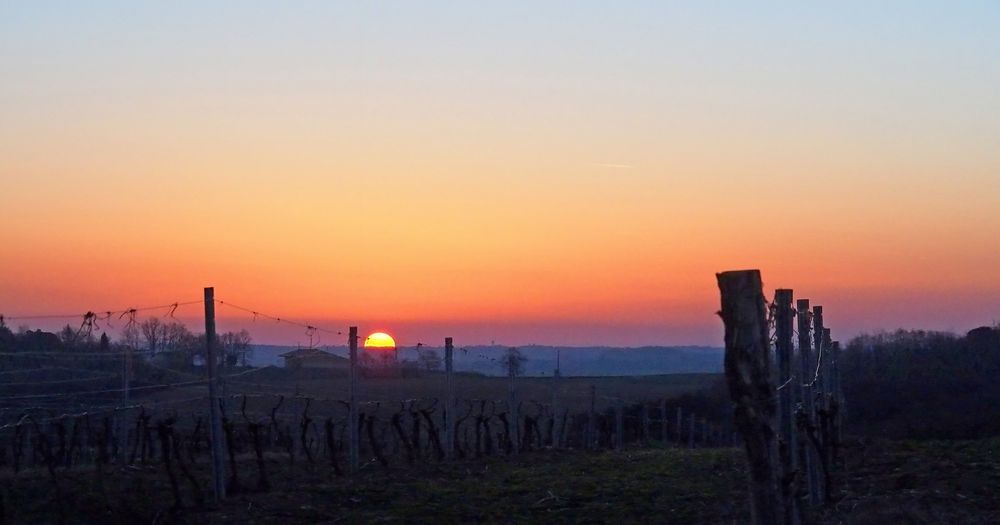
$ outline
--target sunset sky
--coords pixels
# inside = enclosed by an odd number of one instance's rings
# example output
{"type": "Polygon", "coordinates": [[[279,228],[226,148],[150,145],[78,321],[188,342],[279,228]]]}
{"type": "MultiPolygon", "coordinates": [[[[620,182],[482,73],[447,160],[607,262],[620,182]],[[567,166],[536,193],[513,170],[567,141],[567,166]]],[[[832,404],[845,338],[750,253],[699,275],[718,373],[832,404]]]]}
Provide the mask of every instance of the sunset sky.
{"type": "MultiPolygon", "coordinates": [[[[0,312],[8,316],[125,308],[200,299],[203,286],[215,286],[217,297],[280,316],[391,333],[402,344],[456,336],[456,344],[722,344],[715,271],[760,267],[768,291],[785,286],[825,307],[828,323],[843,340],[861,331],[898,327],[963,330],[1000,321],[1000,2],[768,2],[725,5],[705,2],[172,2],[2,2],[0,15],[0,312]]],[[[291,344],[305,342],[302,330],[256,325],[256,341],[291,344]]],[[[223,328],[247,325],[247,315],[220,307],[223,328]]]]}

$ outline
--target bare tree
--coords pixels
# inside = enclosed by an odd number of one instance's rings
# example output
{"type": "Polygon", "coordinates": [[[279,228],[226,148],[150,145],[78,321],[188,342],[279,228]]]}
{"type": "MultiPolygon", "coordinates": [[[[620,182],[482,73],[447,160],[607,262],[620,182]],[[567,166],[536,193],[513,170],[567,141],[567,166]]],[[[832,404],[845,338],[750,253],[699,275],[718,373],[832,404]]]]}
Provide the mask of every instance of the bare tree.
{"type": "Polygon", "coordinates": [[[162,326],[158,352],[160,360],[170,368],[181,370],[186,370],[193,366],[194,357],[204,354],[204,339],[190,332],[182,323],[172,322],[162,326]]]}
{"type": "Polygon", "coordinates": [[[520,376],[524,374],[526,362],[529,361],[527,357],[523,355],[519,349],[512,347],[506,350],[500,363],[502,369],[507,375],[520,376]]]}
{"type": "Polygon", "coordinates": [[[141,338],[141,331],[137,325],[133,323],[129,323],[122,331],[121,338],[121,343],[132,349],[139,349],[141,338]]]}
{"type": "Polygon", "coordinates": [[[166,337],[166,325],[163,324],[158,317],[152,317],[145,320],[139,325],[151,356],[156,354],[157,351],[162,349],[161,346],[166,337]]]}
{"type": "Polygon", "coordinates": [[[242,366],[247,366],[248,355],[252,355],[251,337],[248,331],[244,329],[237,332],[227,332],[218,336],[220,344],[224,352],[227,366],[234,366],[238,364],[242,366]]]}
{"type": "Polygon", "coordinates": [[[421,367],[429,371],[440,370],[442,363],[442,359],[436,350],[432,349],[427,349],[421,348],[418,352],[418,361],[421,367]]]}

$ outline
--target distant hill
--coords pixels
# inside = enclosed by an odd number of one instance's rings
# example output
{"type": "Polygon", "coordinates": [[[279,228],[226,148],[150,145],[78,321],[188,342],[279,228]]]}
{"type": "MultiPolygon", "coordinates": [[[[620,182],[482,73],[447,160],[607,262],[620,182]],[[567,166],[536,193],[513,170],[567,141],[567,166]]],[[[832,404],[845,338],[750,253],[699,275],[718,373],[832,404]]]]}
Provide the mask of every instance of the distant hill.
{"type": "MultiPolygon", "coordinates": [[[[557,351],[560,355],[561,371],[563,376],[592,376],[651,375],[681,373],[718,373],[722,372],[724,349],[712,347],[688,346],[677,347],[653,346],[630,348],[602,347],[561,347],[533,345],[518,347],[526,359],[526,376],[549,376],[556,369],[557,351]]],[[[499,361],[507,347],[486,345],[455,348],[455,367],[457,371],[476,372],[488,375],[503,375],[504,371],[499,361]]],[[[255,345],[251,361],[254,366],[283,366],[283,360],[277,356],[295,347],[268,345],[255,345]]],[[[418,355],[417,348],[403,348],[399,350],[399,359],[415,361],[418,355]]],[[[337,355],[347,356],[348,351],[345,346],[332,346],[322,348],[337,355]]],[[[443,357],[444,348],[423,347],[424,350],[433,350],[443,357]]]]}

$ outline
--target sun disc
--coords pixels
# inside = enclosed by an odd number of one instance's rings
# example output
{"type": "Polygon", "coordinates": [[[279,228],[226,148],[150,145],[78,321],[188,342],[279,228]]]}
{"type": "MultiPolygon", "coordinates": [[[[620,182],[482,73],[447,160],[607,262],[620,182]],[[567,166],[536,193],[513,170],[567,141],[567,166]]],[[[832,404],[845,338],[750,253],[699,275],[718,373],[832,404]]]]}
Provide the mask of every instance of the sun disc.
{"type": "Polygon", "coordinates": [[[383,332],[375,332],[367,337],[364,343],[364,348],[373,348],[378,349],[391,348],[395,348],[396,344],[393,338],[389,335],[383,332]]]}

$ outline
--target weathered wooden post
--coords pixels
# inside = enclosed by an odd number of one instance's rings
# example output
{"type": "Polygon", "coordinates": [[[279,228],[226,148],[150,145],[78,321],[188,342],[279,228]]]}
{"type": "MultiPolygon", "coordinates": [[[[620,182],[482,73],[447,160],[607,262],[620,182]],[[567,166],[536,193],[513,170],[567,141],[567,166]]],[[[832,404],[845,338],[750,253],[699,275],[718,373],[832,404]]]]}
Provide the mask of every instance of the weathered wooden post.
{"type": "MultiPolygon", "coordinates": [[[[797,312],[798,342],[800,358],[802,417],[807,425],[814,425],[816,418],[814,388],[813,382],[816,372],[815,356],[812,349],[811,324],[810,300],[806,299],[799,299],[796,303],[797,312]]],[[[798,443],[798,452],[801,462],[809,497],[809,503],[814,506],[820,503],[819,483],[819,460],[816,450],[810,444],[808,434],[804,433],[798,443]]]]}
{"type": "Polygon", "coordinates": [[[817,410],[826,408],[825,404],[826,380],[824,373],[829,358],[824,344],[825,330],[824,332],[823,306],[813,306],[813,331],[814,347],[816,354],[816,368],[817,372],[816,379],[816,384],[814,390],[814,398],[819,400],[819,406],[817,410]]]}
{"type": "Polygon", "coordinates": [[[840,355],[840,345],[839,341],[832,341],[833,359],[832,373],[833,391],[833,395],[837,405],[836,422],[836,433],[835,438],[838,444],[842,443],[843,429],[843,422],[845,418],[845,405],[839,365],[840,355]]]}
{"type": "Polygon", "coordinates": [[[695,416],[693,413],[689,415],[689,422],[688,445],[689,450],[695,448],[695,416]]]}
{"type": "Polygon", "coordinates": [[[794,391],[796,387],[793,383],[794,375],[792,371],[793,345],[793,291],[789,289],[777,289],[775,293],[775,353],[778,365],[779,411],[778,426],[780,433],[780,440],[778,446],[782,469],[782,475],[778,482],[782,495],[782,501],[786,503],[785,518],[788,523],[793,523],[797,515],[794,484],[795,476],[796,434],[794,430],[794,422],[792,400],[794,391]]]}
{"type": "MultiPolygon", "coordinates": [[[[121,408],[128,407],[130,398],[131,354],[131,343],[125,343],[122,355],[122,393],[121,408]]],[[[126,422],[124,416],[116,421],[122,425],[116,432],[116,439],[118,439],[118,451],[126,451],[129,440],[128,438],[130,427],[126,422]]],[[[122,464],[126,463],[124,454],[120,459],[122,464]]],[[[214,301],[213,303],[213,316],[214,314],[214,301]]]]}
{"type": "Polygon", "coordinates": [[[615,448],[618,452],[624,449],[625,432],[624,427],[624,412],[623,401],[620,397],[617,401],[615,408],[615,432],[616,436],[615,443],[615,448]]]}
{"type": "MultiPolygon", "coordinates": [[[[775,291],[775,330],[776,334],[775,353],[778,364],[778,383],[781,389],[779,393],[779,426],[781,438],[788,451],[794,450],[794,439],[792,405],[792,393],[795,387],[793,383],[792,365],[793,313],[792,309],[793,291],[789,289],[780,289],[775,291]]],[[[789,452],[787,460],[783,457],[786,469],[786,475],[791,474],[795,462],[791,459],[792,454],[789,452]]]]}
{"type": "Polygon", "coordinates": [[[454,428],[456,417],[456,408],[453,378],[453,341],[452,337],[445,337],[445,344],[446,393],[444,416],[446,458],[451,460],[454,456],[455,444],[454,428]]]}
{"type": "Polygon", "coordinates": [[[676,426],[677,444],[678,448],[683,447],[683,412],[682,407],[678,406],[676,410],[676,426]]]}
{"type": "Polygon", "coordinates": [[[587,427],[587,444],[586,448],[591,449],[597,449],[596,422],[596,389],[593,383],[590,387],[590,405],[588,422],[587,427]]]}
{"type": "MultiPolygon", "coordinates": [[[[821,468],[825,478],[827,466],[827,444],[824,430],[826,426],[825,416],[828,412],[827,395],[827,388],[826,384],[828,380],[825,373],[829,360],[828,349],[825,344],[826,332],[824,322],[822,306],[813,306],[813,336],[815,353],[816,383],[813,390],[814,406],[814,416],[813,422],[818,430],[818,439],[822,446],[822,450],[816,451],[817,471],[821,468]]],[[[816,484],[816,500],[813,504],[818,504],[826,499],[826,484],[821,481],[816,484]]]]}
{"type": "Polygon", "coordinates": [[[220,412],[217,379],[216,333],[214,301],[214,287],[205,287],[204,292],[205,326],[206,330],[206,368],[208,376],[209,401],[210,405],[209,418],[209,435],[211,443],[211,450],[213,489],[216,502],[220,502],[226,498],[226,489],[224,475],[224,460],[223,441],[224,437],[220,412]]]}
{"type": "Polygon", "coordinates": [[[511,416],[510,429],[512,444],[512,450],[514,454],[518,454],[520,449],[520,419],[516,390],[516,369],[518,364],[516,360],[517,357],[512,347],[508,352],[509,397],[509,403],[511,416]]]}
{"type": "Polygon", "coordinates": [[[830,328],[824,327],[823,332],[823,341],[824,355],[822,375],[824,379],[823,386],[823,405],[825,412],[825,417],[821,424],[823,447],[823,457],[825,469],[823,496],[826,502],[831,502],[832,478],[832,471],[837,445],[836,441],[835,414],[836,401],[834,399],[834,381],[833,368],[834,362],[833,347],[830,328]]]}
{"type": "Polygon", "coordinates": [[[357,394],[358,369],[358,330],[356,326],[351,326],[349,330],[348,340],[350,365],[349,384],[349,414],[348,418],[349,462],[350,472],[356,472],[359,467],[360,440],[359,433],[359,418],[357,394]]]}
{"type": "Polygon", "coordinates": [[[665,399],[660,401],[659,412],[660,410],[661,436],[661,441],[664,447],[668,442],[668,423],[667,419],[668,415],[667,410],[667,404],[665,399]]]}
{"type": "Polygon", "coordinates": [[[825,355],[823,365],[822,375],[824,378],[824,395],[826,408],[829,410],[833,392],[834,378],[832,373],[834,360],[831,333],[831,329],[824,326],[823,333],[823,342],[825,355]]]}
{"type": "Polygon", "coordinates": [[[734,419],[743,440],[749,464],[751,513],[755,525],[789,525],[786,519],[779,484],[781,468],[774,428],[772,424],[775,413],[775,386],[771,383],[770,346],[766,307],[759,270],[748,270],[719,273],[717,279],[721,294],[721,316],[725,326],[725,368],[727,385],[734,405],[734,419]]]}
{"type": "Polygon", "coordinates": [[[641,406],[641,417],[642,429],[641,444],[644,446],[648,446],[650,439],[650,421],[648,403],[642,401],[641,406]]]}
{"type": "Polygon", "coordinates": [[[561,349],[556,349],[557,356],[556,365],[553,374],[552,403],[551,401],[552,413],[552,444],[553,448],[557,449],[561,448],[562,429],[558,417],[559,413],[558,404],[559,384],[561,373],[561,349]]]}

